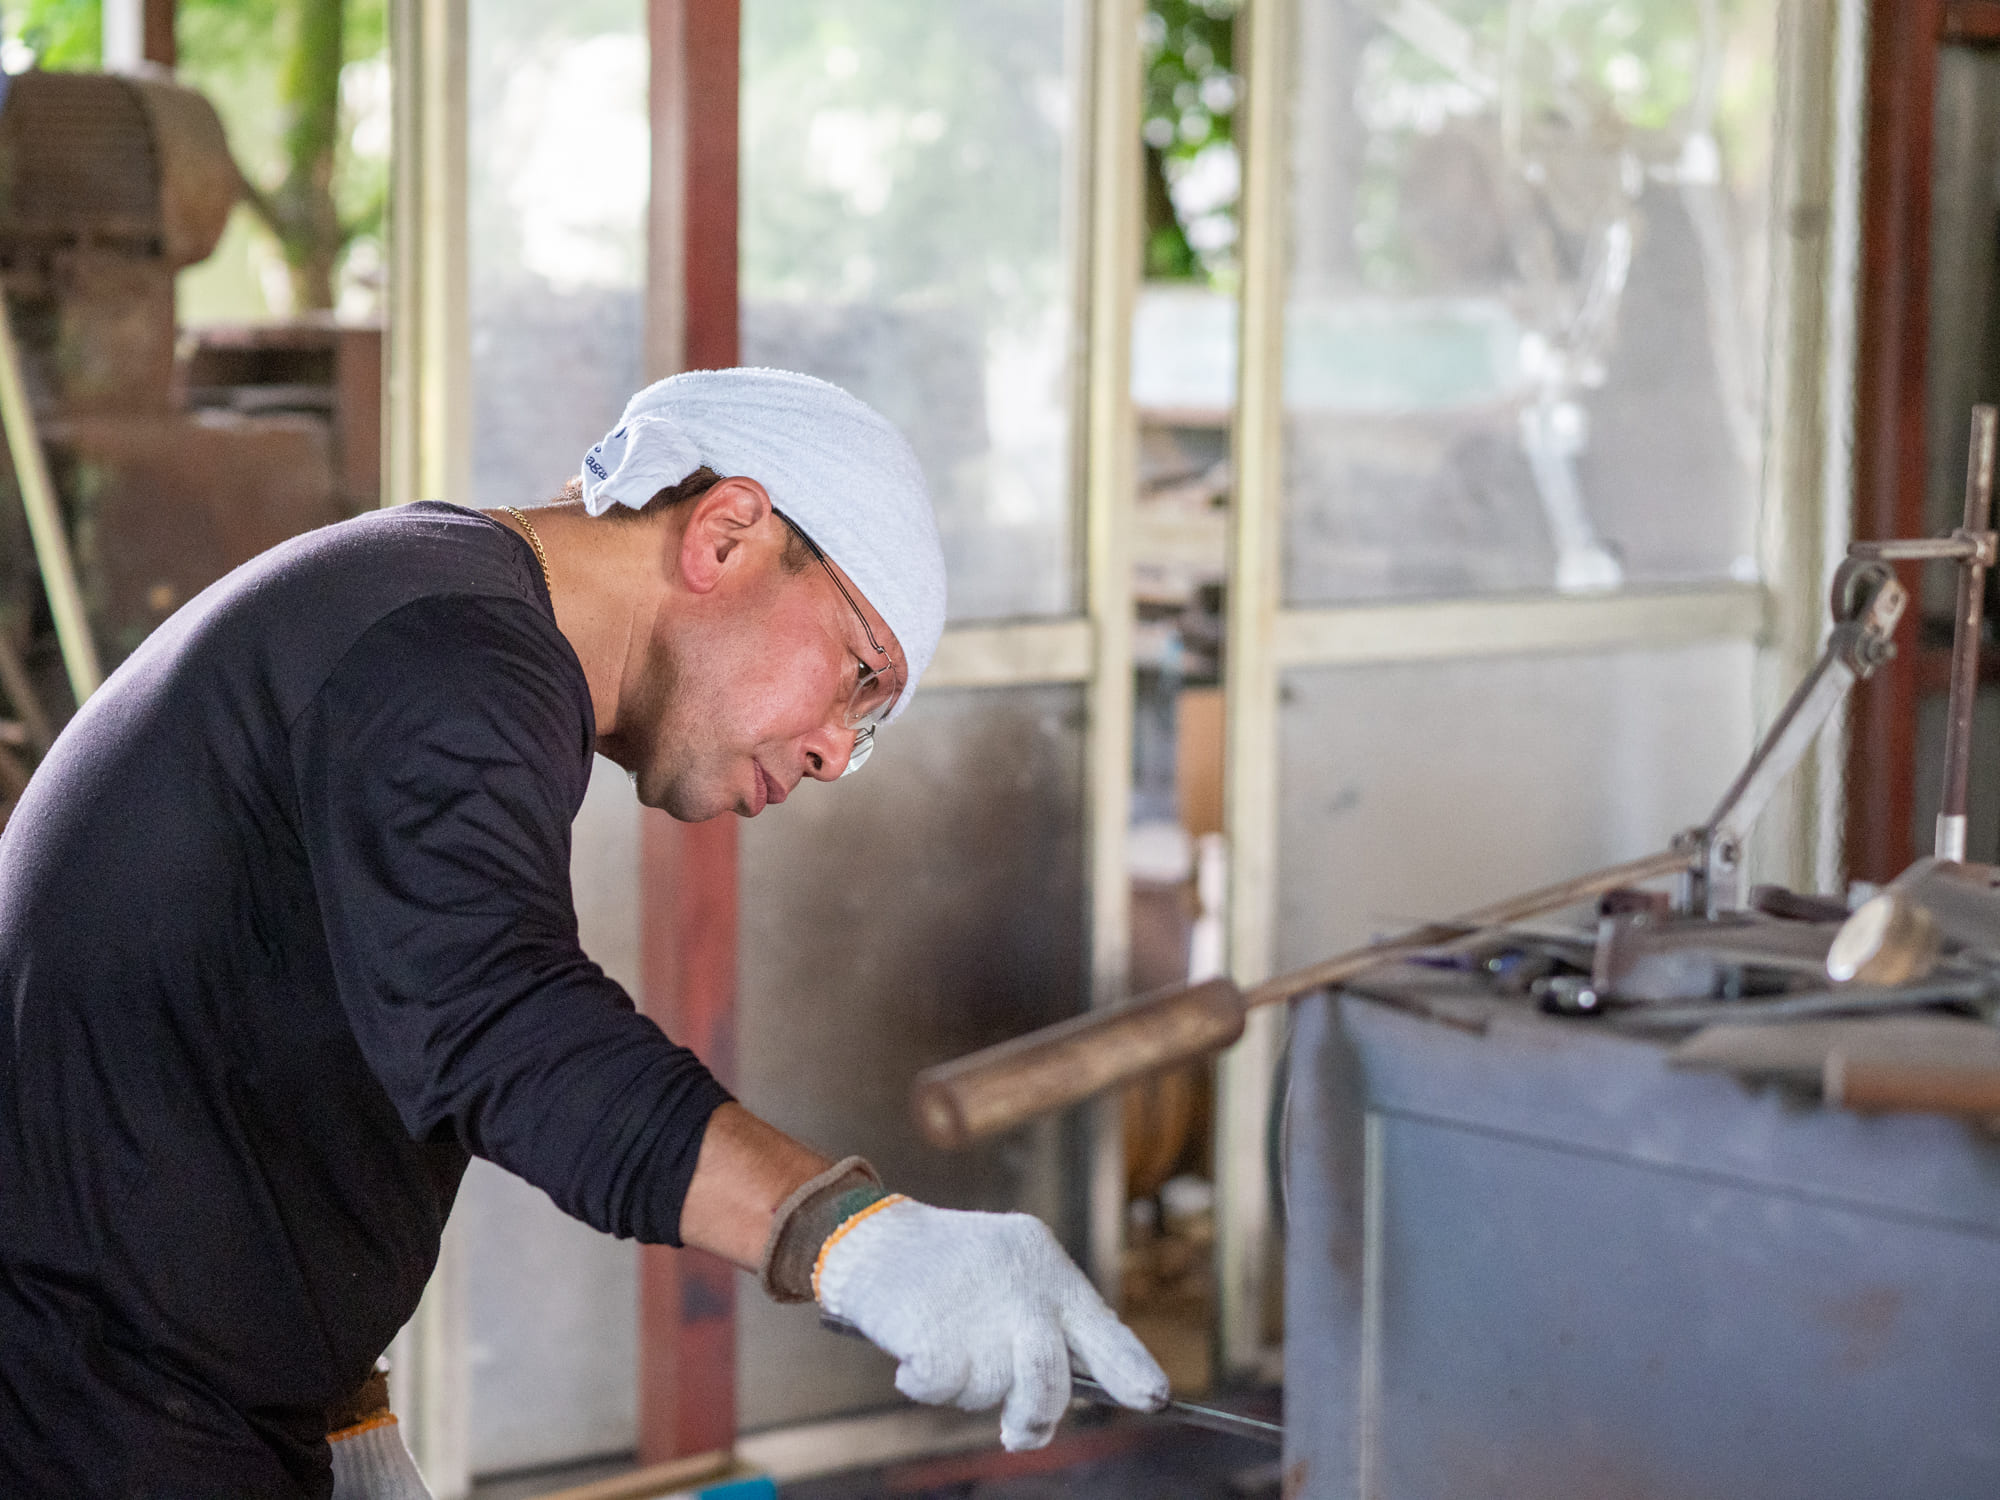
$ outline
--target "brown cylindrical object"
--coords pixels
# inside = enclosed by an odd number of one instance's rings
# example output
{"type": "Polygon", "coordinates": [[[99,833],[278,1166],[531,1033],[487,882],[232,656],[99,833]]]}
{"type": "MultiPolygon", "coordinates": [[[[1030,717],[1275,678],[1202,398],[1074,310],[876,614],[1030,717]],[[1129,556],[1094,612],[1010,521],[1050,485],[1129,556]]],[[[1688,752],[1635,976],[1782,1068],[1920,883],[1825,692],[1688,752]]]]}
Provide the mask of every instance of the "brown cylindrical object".
{"type": "Polygon", "coordinates": [[[1823,1090],[1827,1102],[1860,1111],[1925,1112],[1981,1119],[2000,1118],[2000,1070],[1931,1064],[1850,1059],[1836,1052],[1825,1060],[1823,1090]]]}
{"type": "Polygon", "coordinates": [[[935,1147],[954,1149],[1110,1087],[1208,1054],[1233,1043],[1243,1032],[1246,1011],[1241,991],[1228,979],[1219,979],[1104,1011],[1094,1011],[923,1072],[913,1085],[912,1106],[921,1133],[935,1147]]]}
{"type": "Polygon", "coordinates": [[[1937,923],[1923,905],[1892,888],[1862,904],[1842,925],[1827,952],[1826,971],[1834,982],[1893,987],[1918,980],[1930,974],[1940,955],[1940,936],[1937,923]]]}

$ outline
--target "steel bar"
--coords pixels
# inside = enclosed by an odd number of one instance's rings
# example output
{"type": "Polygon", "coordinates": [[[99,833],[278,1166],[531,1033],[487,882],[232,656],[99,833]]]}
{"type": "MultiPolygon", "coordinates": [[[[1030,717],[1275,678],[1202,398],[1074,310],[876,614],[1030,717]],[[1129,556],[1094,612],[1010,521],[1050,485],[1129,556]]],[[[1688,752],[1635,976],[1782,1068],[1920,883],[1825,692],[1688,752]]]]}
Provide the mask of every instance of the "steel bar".
{"type": "Polygon", "coordinates": [[[1673,848],[1526,893],[1468,912],[1451,921],[1427,925],[1408,933],[1336,955],[1313,966],[1271,980],[1248,991],[1243,998],[1247,1009],[1283,1001],[1341,982],[1405,954],[1460,939],[1472,933],[1556,911],[1624,886],[1688,872],[1694,853],[1673,848]]]}
{"type": "Polygon", "coordinates": [[[1826,1016],[1890,1012],[1943,1004],[1974,1005],[1991,999],[1996,991],[1993,982],[1984,976],[1898,986],[1877,986],[1854,983],[1828,989],[1792,993],[1767,1000],[1711,1001],[1679,1005],[1642,1006],[1615,1014],[1616,1024],[1622,1027],[1686,1027],[1721,1021],[1750,1024],[1826,1016]]]}
{"type": "Polygon", "coordinates": [[[1850,544],[1847,555],[1862,560],[1896,562],[1955,561],[1979,556],[1981,548],[1977,539],[1955,533],[1949,536],[1930,538],[1898,539],[1883,541],[1856,541],[1850,544]]]}
{"type": "MultiPolygon", "coordinates": [[[[1245,87],[1243,106],[1235,117],[1242,166],[1237,407],[1229,445],[1236,481],[1230,502],[1225,623],[1224,831],[1228,851],[1226,971],[1239,985],[1264,981],[1272,972],[1278,907],[1280,741],[1278,631],[1284,585],[1282,558],[1286,246],[1290,231],[1289,154],[1293,36],[1313,9],[1285,2],[1244,6],[1237,24],[1245,87]]],[[[1269,1304],[1275,1208],[1263,1162],[1276,1070],[1283,1046],[1283,1017],[1268,1013],[1249,1017],[1244,1036],[1218,1063],[1214,1147],[1217,1166],[1216,1249],[1219,1351],[1225,1372],[1252,1370],[1265,1351],[1264,1308],[1269,1304]]]]}
{"type": "MultiPolygon", "coordinates": [[[[1283,1430],[1280,1424],[1224,1410],[1171,1398],[1154,1413],[1197,1426],[1267,1442],[1282,1443],[1283,1430]]],[[[1071,1377],[1075,1399],[1127,1409],[1097,1381],[1086,1374],[1073,1370],[1071,1377]]],[[[822,1312],[819,1319],[822,1329],[840,1336],[864,1341],[868,1338],[855,1324],[837,1315],[822,1312]]]]}
{"type": "Polygon", "coordinates": [[[1977,692],[1986,571],[1992,545],[1989,535],[1993,496],[1996,432],[2000,432],[2000,409],[1982,404],[1973,408],[1962,540],[1982,544],[1960,561],[1944,757],[1943,787],[1935,834],[1935,854],[1942,859],[1963,861],[1966,847],[1966,805],[1973,714],[1977,692]]]}
{"type": "MultiPolygon", "coordinates": [[[[1222,1409],[1175,1399],[1168,1402],[1156,1414],[1194,1426],[1281,1446],[1283,1441],[1283,1427],[1279,1424],[1222,1409]]],[[[1072,1374],[1072,1386],[1076,1397],[1098,1405],[1121,1406],[1119,1402],[1095,1380],[1080,1374],[1072,1374]]]]}
{"type": "Polygon", "coordinates": [[[3,426],[66,671],[77,703],[81,705],[102,681],[102,674],[88,624],[65,529],[30,405],[6,299],[0,296],[0,422],[3,426]]]}
{"type": "MultiPolygon", "coordinates": [[[[1139,0],[1103,0],[1084,9],[1089,27],[1087,182],[1084,203],[1083,309],[1085,385],[1082,394],[1081,510],[1085,595],[1089,632],[1083,817],[1088,878],[1090,1004],[1102,1009],[1129,992],[1131,901],[1126,855],[1135,726],[1133,550],[1138,443],[1132,400],[1131,349],[1138,283],[1131,270],[1144,256],[1144,158],[1130,145],[1142,119],[1139,0]]],[[[1105,1100],[1089,1121],[1087,1210],[1089,1273],[1102,1291],[1113,1293],[1119,1277],[1125,1220],[1123,1132],[1117,1100],[1105,1100]]]]}

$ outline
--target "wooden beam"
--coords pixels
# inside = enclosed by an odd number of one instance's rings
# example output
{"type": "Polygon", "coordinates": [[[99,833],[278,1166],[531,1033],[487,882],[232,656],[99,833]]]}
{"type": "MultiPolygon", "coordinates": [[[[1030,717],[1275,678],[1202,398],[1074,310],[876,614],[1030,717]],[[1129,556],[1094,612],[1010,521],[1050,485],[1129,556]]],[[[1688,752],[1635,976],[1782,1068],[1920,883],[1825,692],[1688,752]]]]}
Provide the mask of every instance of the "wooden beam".
{"type": "Polygon", "coordinates": [[[177,65],[176,16],[178,0],[142,0],[142,55],[146,61],[171,72],[177,65]]]}
{"type": "Polygon", "coordinates": [[[1945,0],[1940,35],[1944,42],[1957,44],[2000,44],[2000,0],[1945,0]]]}
{"type": "MultiPolygon", "coordinates": [[[[1855,447],[1856,471],[1854,537],[1874,539],[1922,534],[1925,479],[1925,419],[1932,144],[1937,43],[1943,22],[1942,0],[1872,0],[1864,179],[1855,447]]],[[[1847,872],[1851,878],[1887,881],[1914,857],[1916,611],[1909,612],[1898,634],[1899,657],[1857,690],[1852,708],[1847,803],[1847,872]]]]}
{"type": "MultiPolygon", "coordinates": [[[[738,0],[649,0],[653,166],[645,345],[649,379],[692,368],[721,368],[737,364],[737,120],[739,12],[738,0]]],[[[734,1075],[737,914],[737,825],[733,815],[690,826],[646,809],[641,829],[642,983],[644,1008],[674,1039],[694,1049],[726,1084],[734,1075]]],[[[649,1464],[732,1447],[736,1436],[734,1300],[738,1273],[723,1261],[699,1252],[641,1247],[639,1430],[641,1462],[649,1464]]]]}

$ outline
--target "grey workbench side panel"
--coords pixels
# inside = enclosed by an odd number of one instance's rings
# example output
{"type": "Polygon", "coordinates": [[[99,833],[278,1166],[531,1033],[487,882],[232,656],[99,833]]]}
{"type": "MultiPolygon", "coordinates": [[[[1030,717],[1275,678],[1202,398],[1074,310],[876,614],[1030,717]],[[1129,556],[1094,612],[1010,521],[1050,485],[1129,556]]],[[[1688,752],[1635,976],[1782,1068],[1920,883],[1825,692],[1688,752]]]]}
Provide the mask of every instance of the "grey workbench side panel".
{"type": "Polygon", "coordinates": [[[1338,1025],[1338,1012],[1324,995],[1314,995],[1294,1005],[1290,1050],[1291,1084],[1286,1115],[1285,1447],[1283,1462],[1287,1497],[1346,1500],[1358,1494],[1364,1238],[1364,1145],[1358,1058],[1338,1025]]]}
{"type": "Polygon", "coordinates": [[[1528,1139],[1562,1151],[1609,1154],[1671,1170],[1736,1177],[1800,1196],[1822,1196],[1874,1212],[1900,1214],[2000,1236],[2000,1154],[1976,1127],[1928,1115],[1867,1116],[1819,1109],[1725,1074],[1670,1068],[1663,1045],[1583,1023],[1502,1014],[1483,1036],[1349,996],[1341,1001],[1343,1025],[1365,1059],[1370,1108],[1528,1139]]]}
{"type": "Polygon", "coordinates": [[[1428,1121],[1389,1116],[1382,1129],[1378,1464],[1382,1496],[1756,1496],[1763,1500],[1872,1500],[1899,1494],[1936,1499],[2000,1494],[2000,1299],[1982,1295],[2000,1269],[2000,1249],[1991,1238],[1605,1155],[1585,1155],[1428,1121]]]}
{"type": "Polygon", "coordinates": [[[1288,1153],[1287,1495],[1320,1497],[1553,1496],[1967,1497],[2000,1493],[2000,1193],[1993,1142],[1940,1119],[1869,1119],[1787,1105],[1723,1079],[1665,1069],[1660,1047],[1558,1022],[1501,1022],[1483,1035],[1356,999],[1313,996],[1295,1011],[1288,1153]]]}

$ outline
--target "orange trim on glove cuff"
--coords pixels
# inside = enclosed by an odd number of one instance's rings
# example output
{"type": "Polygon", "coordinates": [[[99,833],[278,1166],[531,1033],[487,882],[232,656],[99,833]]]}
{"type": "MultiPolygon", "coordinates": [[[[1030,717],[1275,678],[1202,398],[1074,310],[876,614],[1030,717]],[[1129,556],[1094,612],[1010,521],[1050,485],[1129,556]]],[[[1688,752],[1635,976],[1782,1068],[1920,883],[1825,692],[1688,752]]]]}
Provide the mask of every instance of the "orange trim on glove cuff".
{"type": "Polygon", "coordinates": [[[384,1411],[362,1421],[328,1434],[327,1441],[331,1443],[355,1437],[380,1427],[398,1425],[398,1419],[392,1412],[384,1411]]]}
{"type": "Polygon", "coordinates": [[[836,1228],[824,1241],[815,1260],[812,1282],[815,1299],[819,1298],[821,1277],[828,1254],[838,1241],[866,1218],[890,1206],[907,1200],[904,1194],[891,1194],[872,1203],[855,1213],[836,1228]]]}

